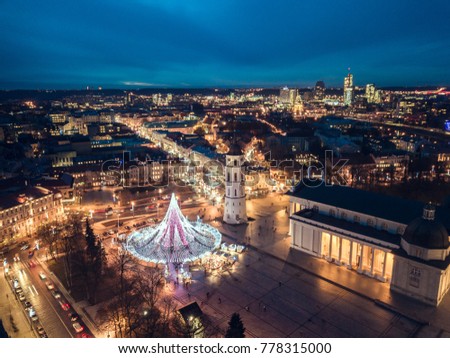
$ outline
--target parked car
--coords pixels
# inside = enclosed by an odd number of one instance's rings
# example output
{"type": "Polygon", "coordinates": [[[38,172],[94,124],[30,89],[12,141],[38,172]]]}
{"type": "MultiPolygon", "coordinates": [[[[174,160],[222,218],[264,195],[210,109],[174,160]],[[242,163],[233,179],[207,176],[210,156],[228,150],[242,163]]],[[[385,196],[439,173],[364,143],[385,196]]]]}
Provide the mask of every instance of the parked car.
{"type": "Polygon", "coordinates": [[[46,283],[46,286],[48,290],[52,290],[54,289],[54,285],[53,282],[49,281],[46,283]]]}
{"type": "Polygon", "coordinates": [[[70,308],[69,302],[68,304],[66,301],[62,300],[60,300],[59,303],[61,307],[64,311],[68,311],[70,308]]]}
{"type": "Polygon", "coordinates": [[[20,250],[22,251],[26,251],[25,250],[29,249],[30,245],[29,247],[29,244],[24,244],[26,245],[21,246],[20,250]]]}
{"type": "Polygon", "coordinates": [[[37,331],[41,338],[42,337],[45,335],[46,337],[46,333],[43,327],[39,325],[36,328],[37,331]]]}
{"type": "Polygon", "coordinates": [[[74,324],[73,322],[73,327],[76,332],[79,333],[83,331],[84,329],[84,328],[79,322],[75,322],[74,324]]]}
{"type": "Polygon", "coordinates": [[[21,301],[25,301],[26,298],[24,294],[23,293],[22,291],[19,295],[19,300],[21,301]]]}
{"type": "Polygon", "coordinates": [[[41,279],[42,280],[46,280],[47,277],[44,272],[41,271],[39,274],[39,276],[41,279]]]}
{"type": "Polygon", "coordinates": [[[71,313],[69,317],[70,317],[71,321],[74,322],[79,320],[79,315],[77,313],[73,312],[74,313],[71,313]]]}
{"type": "Polygon", "coordinates": [[[51,292],[53,297],[56,299],[60,298],[61,297],[61,293],[57,290],[54,290],[51,292]]]}

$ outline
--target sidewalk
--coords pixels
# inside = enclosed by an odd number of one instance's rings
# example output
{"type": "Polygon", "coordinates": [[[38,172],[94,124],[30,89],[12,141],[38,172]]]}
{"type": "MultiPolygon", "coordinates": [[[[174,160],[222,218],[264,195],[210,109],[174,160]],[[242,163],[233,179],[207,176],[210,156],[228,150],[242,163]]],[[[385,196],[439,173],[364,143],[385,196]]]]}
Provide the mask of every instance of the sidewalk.
{"type": "Polygon", "coordinates": [[[0,284],[0,319],[2,319],[3,325],[8,334],[12,338],[36,338],[34,331],[31,329],[29,321],[26,319],[24,310],[20,302],[16,299],[14,294],[7,283],[2,269],[1,271],[0,284]],[[13,321],[11,323],[10,316],[12,312],[13,321]],[[14,329],[13,324],[16,328],[16,332],[14,329]]]}

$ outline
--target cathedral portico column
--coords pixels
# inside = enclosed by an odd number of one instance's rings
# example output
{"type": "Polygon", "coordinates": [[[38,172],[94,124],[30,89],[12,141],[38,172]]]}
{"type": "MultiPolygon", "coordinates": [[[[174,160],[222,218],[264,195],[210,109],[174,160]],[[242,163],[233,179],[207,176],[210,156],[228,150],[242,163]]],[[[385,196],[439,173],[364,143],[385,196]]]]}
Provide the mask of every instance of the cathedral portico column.
{"type": "Polygon", "coordinates": [[[357,270],[360,274],[362,271],[363,262],[364,250],[364,246],[360,244],[360,254],[359,265],[357,270]]]}
{"type": "Polygon", "coordinates": [[[385,281],[386,281],[385,275],[386,273],[386,269],[387,257],[387,253],[385,250],[384,252],[383,266],[382,273],[382,280],[385,281]]]}
{"type": "Polygon", "coordinates": [[[370,271],[370,275],[373,276],[374,265],[375,249],[373,248],[371,248],[371,256],[370,271]]]}
{"type": "Polygon", "coordinates": [[[329,250],[328,257],[330,261],[332,258],[331,254],[332,254],[333,239],[333,235],[330,235],[329,248],[329,250]]]}
{"type": "Polygon", "coordinates": [[[343,238],[339,237],[339,254],[338,256],[339,264],[341,263],[342,255],[342,239],[343,238]]]}
{"type": "Polygon", "coordinates": [[[350,242],[350,248],[349,259],[349,263],[347,264],[347,268],[351,269],[352,268],[353,256],[353,243],[354,245],[353,241],[349,240],[350,242]]]}

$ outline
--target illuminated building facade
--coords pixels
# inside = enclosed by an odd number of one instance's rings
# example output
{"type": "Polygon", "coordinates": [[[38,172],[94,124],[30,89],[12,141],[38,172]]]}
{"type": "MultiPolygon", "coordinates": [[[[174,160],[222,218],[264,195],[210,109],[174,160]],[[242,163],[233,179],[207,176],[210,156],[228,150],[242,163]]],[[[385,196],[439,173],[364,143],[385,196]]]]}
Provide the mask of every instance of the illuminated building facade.
{"type": "Polygon", "coordinates": [[[317,187],[300,186],[290,193],[290,223],[291,247],[311,255],[322,258],[330,262],[390,284],[391,289],[436,307],[450,288],[450,249],[449,242],[450,214],[449,210],[428,205],[424,207],[421,203],[341,186],[323,186],[317,187]]]}
{"type": "Polygon", "coordinates": [[[320,101],[324,99],[325,95],[325,85],[324,81],[317,81],[315,86],[314,89],[314,99],[320,101]]]}
{"type": "Polygon", "coordinates": [[[23,189],[2,193],[0,201],[0,244],[7,245],[13,243],[18,239],[33,235],[41,224],[46,222],[55,221],[63,215],[62,195],[58,192],[54,192],[50,190],[40,187],[24,187],[23,189]]]}
{"type": "Polygon", "coordinates": [[[224,214],[223,219],[226,224],[239,224],[247,222],[245,186],[245,178],[242,172],[242,166],[244,163],[244,156],[240,147],[235,143],[231,145],[229,152],[226,154],[225,178],[226,185],[225,192],[224,214]]]}
{"type": "Polygon", "coordinates": [[[344,79],[344,94],[343,92],[344,100],[344,104],[349,106],[353,104],[354,98],[354,93],[353,76],[350,72],[344,79]]]}

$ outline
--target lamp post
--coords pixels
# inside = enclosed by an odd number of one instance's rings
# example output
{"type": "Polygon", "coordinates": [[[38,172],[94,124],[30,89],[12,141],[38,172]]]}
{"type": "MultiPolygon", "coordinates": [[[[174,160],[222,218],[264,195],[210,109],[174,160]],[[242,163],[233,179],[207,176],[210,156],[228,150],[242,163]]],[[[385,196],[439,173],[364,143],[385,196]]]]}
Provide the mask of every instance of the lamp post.
{"type": "Polygon", "coordinates": [[[135,202],[133,201],[131,202],[132,208],[133,209],[131,209],[133,213],[133,218],[135,215],[135,209],[134,211],[135,206],[135,202]]]}
{"type": "Polygon", "coordinates": [[[117,240],[119,239],[119,235],[120,219],[120,214],[118,211],[117,216],[117,240]]]}

